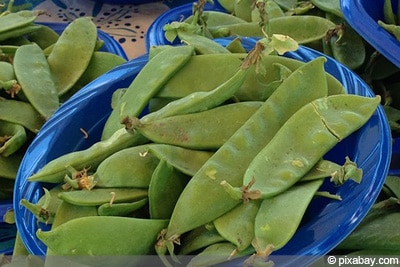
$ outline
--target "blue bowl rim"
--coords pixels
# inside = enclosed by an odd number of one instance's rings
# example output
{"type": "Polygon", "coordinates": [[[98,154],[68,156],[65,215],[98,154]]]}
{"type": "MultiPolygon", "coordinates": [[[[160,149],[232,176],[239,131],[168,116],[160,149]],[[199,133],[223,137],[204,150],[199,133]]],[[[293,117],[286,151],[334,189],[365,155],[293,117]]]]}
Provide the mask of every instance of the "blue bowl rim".
{"type": "Polygon", "coordinates": [[[344,16],[346,20],[350,25],[353,28],[372,46],[389,60],[398,67],[400,68],[400,41],[396,40],[396,38],[380,26],[368,13],[365,9],[364,4],[373,3],[376,1],[352,0],[353,1],[344,0],[340,0],[341,9],[344,16]]]}
{"type": "MultiPolygon", "coordinates": [[[[367,184],[366,195],[358,194],[357,206],[353,206],[351,215],[345,210],[340,214],[339,218],[346,217],[335,226],[341,226],[336,228],[328,235],[320,236],[318,246],[302,248],[301,253],[298,257],[290,257],[291,263],[285,262],[285,264],[298,264],[299,261],[305,264],[309,264],[316,260],[316,257],[322,256],[328,252],[345,238],[359,223],[374,203],[384,182],[384,178],[387,175],[391,156],[391,138],[390,129],[384,113],[383,108],[379,106],[376,113],[378,117],[378,121],[381,137],[377,141],[378,143],[374,153],[378,158],[373,161],[374,163],[379,162],[378,167],[373,172],[372,182],[367,184]],[[300,258],[306,255],[311,257],[300,258]]],[[[84,103],[88,98],[96,95],[99,91],[95,91],[96,83],[103,83],[112,80],[115,74],[123,74],[125,79],[127,78],[125,69],[130,71],[130,75],[141,68],[147,62],[147,55],[144,55],[128,62],[105,74],[89,86],[84,88],[66,102],[56,113],[52,119],[45,124],[28,150],[37,150],[40,143],[51,130],[58,121],[63,119],[65,113],[67,117],[71,116],[70,112],[78,107],[80,103],[84,103]]],[[[16,180],[16,186],[19,190],[14,199],[14,204],[16,208],[17,226],[20,233],[29,250],[33,254],[44,255],[45,252],[38,247],[31,247],[37,243],[29,244],[29,237],[33,243],[37,241],[29,232],[29,225],[27,226],[23,216],[26,211],[18,205],[22,192],[31,194],[35,194],[34,198],[38,199],[37,192],[22,189],[27,186],[26,178],[35,171],[29,164],[28,152],[24,158],[16,180]]],[[[373,97],[374,95],[364,81],[344,66],[330,58],[327,57],[328,72],[335,68],[338,72],[334,74],[342,79],[346,79],[346,75],[351,77],[351,81],[348,85],[354,89],[356,94],[360,94],[373,97]]],[[[326,56],[318,52],[306,47],[300,47],[298,51],[286,53],[286,56],[304,61],[308,61],[312,58],[318,56],[326,56]]],[[[278,255],[292,255],[285,247],[280,249],[278,255]]],[[[254,45],[255,39],[248,38],[244,41],[254,45]]],[[[319,230],[325,232],[324,226],[314,224],[313,226],[320,226],[319,230]]],[[[357,162],[359,150],[353,160],[357,162]]],[[[35,183],[30,183],[31,188],[35,183]]]]}

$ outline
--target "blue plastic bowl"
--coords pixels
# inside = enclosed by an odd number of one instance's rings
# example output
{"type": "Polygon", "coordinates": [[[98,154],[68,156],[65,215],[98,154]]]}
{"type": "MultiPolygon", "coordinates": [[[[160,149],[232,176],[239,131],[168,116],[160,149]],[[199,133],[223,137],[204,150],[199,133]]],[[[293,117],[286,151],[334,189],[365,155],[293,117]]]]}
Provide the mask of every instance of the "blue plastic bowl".
{"type": "MultiPolygon", "coordinates": [[[[400,68],[400,41],[396,40],[396,38],[381,27],[377,22],[379,20],[383,20],[383,10],[384,0],[372,0],[374,1],[366,0],[340,0],[341,7],[344,17],[348,22],[366,41],[395,65],[400,68]]],[[[397,1],[392,0],[394,10],[397,10],[397,1]]]]}
{"type": "MultiPolygon", "coordinates": [[[[354,230],[374,203],[382,187],[387,174],[391,156],[391,138],[390,129],[383,108],[379,106],[377,110],[368,122],[360,129],[344,140],[330,151],[326,157],[341,164],[347,155],[359,165],[364,171],[364,176],[360,185],[350,181],[340,187],[335,187],[328,181],[323,187],[333,193],[336,192],[342,196],[343,201],[336,201],[324,198],[316,198],[312,203],[301,226],[295,235],[285,247],[273,253],[272,258],[277,257],[274,261],[296,266],[310,264],[320,256],[325,255],[354,230]],[[281,259],[280,255],[290,255],[281,259]]],[[[65,103],[43,127],[32,143],[24,157],[17,176],[14,203],[18,230],[29,252],[36,255],[44,255],[46,251],[46,246],[36,238],[35,233],[38,228],[37,222],[31,213],[19,205],[20,200],[24,198],[34,203],[41,197],[43,184],[35,182],[28,182],[27,178],[37,171],[50,161],[66,153],[87,148],[100,139],[101,133],[105,122],[111,111],[110,103],[112,94],[116,89],[127,87],[147,62],[148,56],[144,55],[121,65],[102,76],[81,90],[65,103]],[[79,127],[88,131],[89,139],[84,139],[79,127]]],[[[371,97],[375,95],[359,77],[342,65],[327,57],[326,71],[335,76],[344,86],[349,93],[371,97]]],[[[297,59],[306,62],[323,55],[306,47],[300,47],[298,51],[285,54],[286,57],[297,59]]],[[[257,40],[249,38],[243,38],[244,45],[248,49],[253,47],[257,40]]],[[[229,263],[229,265],[242,266],[243,260],[239,259],[229,263]]],[[[226,39],[220,39],[219,42],[225,45],[230,41],[226,39]]]]}
{"type": "MultiPolygon", "coordinates": [[[[149,47],[153,46],[171,44],[165,37],[163,27],[165,25],[174,21],[179,21],[183,20],[192,15],[192,11],[193,3],[189,3],[173,8],[163,13],[155,19],[148,29],[146,35],[146,48],[148,52],[149,47]]],[[[206,3],[203,10],[207,11],[211,10],[216,11],[226,12],[227,11],[214,0],[214,4],[206,3]]],[[[180,41],[176,39],[172,44],[178,44],[180,41]]]]}

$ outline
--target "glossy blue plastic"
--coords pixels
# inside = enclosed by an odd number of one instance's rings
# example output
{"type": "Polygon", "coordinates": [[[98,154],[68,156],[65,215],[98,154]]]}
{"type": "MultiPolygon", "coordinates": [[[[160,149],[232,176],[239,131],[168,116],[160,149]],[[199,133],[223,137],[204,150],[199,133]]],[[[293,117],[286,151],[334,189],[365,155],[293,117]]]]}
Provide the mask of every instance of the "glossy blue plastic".
{"type": "MultiPolygon", "coordinates": [[[[283,248],[273,253],[278,266],[285,265],[306,266],[331,250],[349,234],[359,224],[375,201],[382,187],[388,171],[391,155],[391,136],[389,126],[381,105],[368,122],[360,129],[334,147],[325,157],[342,165],[346,155],[353,159],[364,172],[364,177],[360,184],[350,181],[340,187],[335,187],[327,180],[322,189],[338,194],[344,199],[340,201],[324,198],[317,198],[313,200],[299,229],[290,242],[283,248]]],[[[85,149],[100,139],[101,134],[104,123],[111,111],[110,104],[112,94],[116,89],[127,87],[146,63],[148,59],[146,54],[128,62],[112,70],[85,87],[65,103],[43,127],[29,148],[21,164],[16,181],[16,186],[14,202],[18,229],[29,251],[34,254],[45,255],[46,247],[36,238],[35,233],[38,227],[35,217],[18,204],[23,197],[35,203],[43,193],[42,188],[43,184],[27,182],[27,178],[38,170],[51,160],[69,152],[85,149]],[[89,138],[85,139],[79,128],[83,128],[88,132],[89,138]]],[[[326,71],[335,76],[344,86],[349,93],[371,97],[375,96],[367,85],[351,71],[331,58],[327,58],[326,71]]],[[[298,51],[285,54],[286,57],[297,59],[306,62],[323,55],[311,49],[301,46],[298,51]]],[[[257,40],[249,38],[243,38],[244,45],[247,49],[251,49],[257,40]]],[[[228,266],[242,266],[243,258],[228,262],[228,266]]],[[[225,45],[231,40],[227,39],[217,39],[221,44],[225,45]]]]}
{"type": "MultiPolygon", "coordinates": [[[[149,47],[153,46],[171,44],[165,37],[163,27],[165,25],[174,21],[181,21],[188,17],[192,15],[192,11],[193,3],[188,3],[171,9],[158,16],[149,27],[146,34],[146,48],[148,52],[149,47]]],[[[223,8],[215,1],[213,4],[207,2],[204,7],[205,11],[211,10],[216,11],[226,12],[227,11],[223,8]]],[[[173,44],[178,44],[179,40],[176,39],[173,44]]]]}
{"type": "MultiPolygon", "coordinates": [[[[394,64],[400,68],[400,41],[396,40],[396,38],[376,23],[379,20],[383,20],[383,10],[384,0],[340,0],[341,7],[344,17],[353,28],[369,43],[378,51],[394,64]]],[[[394,10],[397,10],[397,1],[392,0],[394,10]]]]}

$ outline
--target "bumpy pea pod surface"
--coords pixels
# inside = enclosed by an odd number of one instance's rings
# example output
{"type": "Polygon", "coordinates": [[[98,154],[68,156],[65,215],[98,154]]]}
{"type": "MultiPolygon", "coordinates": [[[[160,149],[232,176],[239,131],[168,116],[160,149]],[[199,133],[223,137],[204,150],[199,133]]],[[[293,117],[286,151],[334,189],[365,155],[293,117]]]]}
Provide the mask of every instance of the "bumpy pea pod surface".
{"type": "Polygon", "coordinates": [[[39,113],[47,120],[59,106],[59,100],[57,92],[57,88],[53,80],[49,65],[45,56],[41,48],[37,44],[21,45],[17,50],[14,59],[14,64],[15,74],[22,88],[24,95],[39,113]]]}
{"type": "Polygon", "coordinates": [[[121,123],[121,119],[134,116],[135,117],[139,116],[149,101],[172,76],[181,68],[185,65],[192,56],[194,52],[193,46],[179,46],[178,47],[174,47],[159,53],[150,60],[148,62],[138,74],[134,80],[118,102],[107,120],[103,130],[102,137],[103,140],[109,138],[114,132],[123,127],[121,123]]]}
{"type": "Polygon", "coordinates": [[[42,168],[39,171],[28,178],[29,181],[36,181],[54,183],[63,183],[65,175],[69,174],[66,166],[71,166],[77,170],[79,170],[90,167],[91,168],[96,169],[101,162],[114,153],[128,147],[145,143],[148,140],[138,134],[132,134],[128,132],[123,128],[113,134],[109,139],[95,143],[90,147],[84,150],[76,151],[63,155],[49,162],[42,168]]]}
{"type": "Polygon", "coordinates": [[[56,86],[58,95],[61,95],[67,92],[79,79],[87,67],[94,51],[97,39],[97,29],[90,17],[82,17],[76,19],[66,27],[53,47],[51,52],[47,58],[56,86]]]}
{"type": "MultiPolygon", "coordinates": [[[[54,229],[49,231],[43,231],[39,229],[36,234],[38,238],[46,244],[52,251],[58,255],[86,255],[94,256],[117,255],[146,255],[152,252],[153,244],[162,228],[166,227],[168,220],[157,220],[110,216],[88,216],[81,218],[74,219],[60,225],[54,229]]],[[[99,256],[99,260],[103,259],[99,256]]],[[[111,259],[116,260],[116,258],[111,259]]]]}
{"type": "Polygon", "coordinates": [[[291,75],[285,81],[243,126],[229,139],[224,144],[202,167],[193,177],[183,191],[175,207],[166,235],[166,240],[173,240],[182,234],[217,218],[238,205],[240,201],[233,199],[220,184],[224,179],[233,185],[241,186],[244,174],[248,165],[254,157],[272,138],[289,117],[305,104],[319,97],[326,96],[327,88],[323,65],[325,61],[322,57],[312,61],[299,68],[291,75]]]}
{"type": "Polygon", "coordinates": [[[262,102],[240,102],[235,104],[224,105],[216,108],[201,112],[174,116],[142,123],[140,120],[134,125],[134,129],[153,142],[157,143],[174,145],[192,149],[212,150],[217,149],[238,129],[249,119],[262,104],[262,102]]]}
{"type": "Polygon", "coordinates": [[[305,175],[332,147],[365,124],[375,111],[380,102],[380,96],[372,98],[355,95],[336,95],[318,99],[306,105],[293,115],[282,127],[273,138],[257,155],[252,161],[248,167],[243,179],[243,184],[247,185],[254,180],[250,190],[256,190],[260,192],[262,198],[266,198],[271,197],[285,191],[305,175]]]}

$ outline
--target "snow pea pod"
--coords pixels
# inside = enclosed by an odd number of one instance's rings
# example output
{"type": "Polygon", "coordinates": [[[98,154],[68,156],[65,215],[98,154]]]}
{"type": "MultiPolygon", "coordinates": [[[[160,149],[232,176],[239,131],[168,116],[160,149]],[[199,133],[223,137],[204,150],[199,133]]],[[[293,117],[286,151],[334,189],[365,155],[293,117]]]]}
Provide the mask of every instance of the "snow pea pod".
{"type": "Polygon", "coordinates": [[[58,39],[47,58],[56,87],[58,95],[63,95],[74,85],[84,72],[89,63],[95,48],[97,37],[97,29],[90,17],[81,17],[76,19],[67,26],[58,39]]]}
{"type": "Polygon", "coordinates": [[[56,86],[53,80],[49,65],[42,49],[36,44],[31,44],[29,45],[24,45],[19,47],[16,52],[14,58],[14,66],[15,74],[25,96],[36,110],[47,120],[60,105],[56,86]]]}
{"type": "MultiPolygon", "coordinates": [[[[242,23],[246,22],[246,21],[238,17],[231,14],[218,11],[210,10],[205,10],[207,11],[203,11],[203,14],[206,18],[207,27],[213,26],[217,26],[233,24],[242,23]]],[[[188,23],[192,23],[194,15],[191,15],[184,20],[184,22],[188,23]]]]}
{"type": "Polygon", "coordinates": [[[247,166],[253,158],[272,138],[289,117],[305,104],[315,99],[327,95],[325,73],[323,66],[325,61],[322,57],[308,63],[299,68],[289,76],[247,122],[232,135],[199,170],[188,183],[178,200],[170,221],[165,239],[174,240],[182,234],[217,218],[238,205],[240,201],[233,199],[220,184],[224,179],[233,185],[241,186],[247,166]],[[201,206],[194,204],[200,202],[204,203],[201,206]]]}
{"type": "Polygon", "coordinates": [[[32,132],[37,133],[45,122],[41,115],[40,115],[30,103],[15,100],[1,99],[0,97],[0,120],[2,120],[17,123],[23,126],[32,132]]]}
{"type": "Polygon", "coordinates": [[[0,155],[5,157],[9,156],[17,151],[26,143],[27,139],[27,135],[24,127],[18,124],[13,123],[5,121],[0,121],[0,155]]]}
{"type": "Polygon", "coordinates": [[[209,151],[205,151],[188,149],[182,147],[170,145],[162,144],[150,144],[148,147],[149,153],[153,154],[160,159],[163,158],[178,171],[189,176],[193,176],[208,159],[212,156],[213,152],[209,151]]]}
{"type": "Polygon", "coordinates": [[[400,41],[400,25],[392,24],[388,24],[380,20],[378,20],[378,25],[379,25],[384,29],[388,31],[390,33],[399,41],[400,41]]]}
{"type": "Polygon", "coordinates": [[[339,17],[343,18],[343,14],[340,7],[340,1],[338,0],[311,0],[311,4],[312,3],[317,7],[322,10],[326,12],[331,13],[339,17]]]}
{"type": "Polygon", "coordinates": [[[216,230],[215,227],[211,227],[208,225],[203,225],[189,232],[188,234],[183,236],[181,242],[181,246],[179,252],[180,255],[190,255],[195,252],[210,245],[221,242],[226,241],[216,230]]]}
{"type": "Polygon", "coordinates": [[[232,24],[220,26],[209,26],[208,29],[214,38],[228,37],[231,36],[242,36],[259,37],[263,37],[262,28],[259,24],[258,22],[246,22],[242,23],[232,24]]]}
{"type": "Polygon", "coordinates": [[[147,198],[143,198],[143,199],[137,201],[126,203],[116,203],[112,204],[108,203],[105,203],[99,206],[97,210],[99,216],[127,216],[133,212],[141,208],[147,204],[148,203],[148,199],[147,198]]]}
{"type": "Polygon", "coordinates": [[[300,223],[309,204],[317,191],[324,181],[321,179],[297,185],[277,196],[269,199],[264,199],[261,204],[255,219],[254,227],[255,231],[255,238],[256,250],[263,250],[268,249],[269,246],[273,245],[273,250],[277,250],[285,245],[295,233],[300,223]]]}
{"type": "Polygon", "coordinates": [[[115,107],[107,120],[103,130],[102,137],[103,140],[108,138],[118,129],[123,128],[123,124],[121,124],[121,119],[132,116],[138,117],[149,101],[160,89],[179,69],[183,67],[193,54],[193,47],[189,46],[177,46],[161,52],[149,61],[138,74],[121,98],[116,107],[115,107]],[[146,91],[142,89],[146,87],[146,91]]]}
{"type": "Polygon", "coordinates": [[[157,143],[174,145],[192,149],[207,150],[217,149],[239,128],[247,121],[262,104],[264,102],[241,102],[233,104],[225,105],[201,112],[173,116],[157,120],[153,120],[149,122],[142,122],[138,120],[134,123],[133,128],[141,134],[153,142],[157,143]]]}
{"type": "MultiPolygon", "coordinates": [[[[11,29],[11,30],[4,32],[0,35],[0,41],[5,41],[9,39],[22,37],[23,36],[27,34],[30,34],[41,29],[42,27],[42,25],[32,24],[19,28],[11,29]]],[[[19,39],[24,41],[24,43],[26,43],[26,39],[19,39]]]]}
{"type": "Polygon", "coordinates": [[[21,10],[23,11],[13,12],[9,13],[3,16],[0,16],[0,31],[1,35],[7,32],[8,31],[28,25],[35,21],[37,16],[37,12],[36,11],[26,10],[21,10]]]}
{"type": "Polygon", "coordinates": [[[196,52],[196,54],[213,54],[226,53],[230,53],[230,51],[228,50],[223,46],[214,41],[207,37],[194,33],[182,30],[177,30],[177,34],[180,40],[185,43],[194,47],[196,52]]]}
{"type": "Polygon", "coordinates": [[[251,182],[251,189],[259,192],[261,198],[268,198],[278,194],[286,190],[294,184],[310,170],[332,147],[365,124],[375,111],[380,102],[380,97],[378,96],[372,98],[355,95],[342,94],[320,98],[309,103],[303,107],[290,118],[282,127],[273,138],[257,155],[249,165],[243,178],[243,184],[247,185],[251,182]]]}
{"type": "MultiPolygon", "coordinates": [[[[14,71],[13,66],[11,63],[4,61],[0,61],[0,81],[7,81],[15,79],[15,75],[14,71]]],[[[2,51],[2,49],[0,46],[0,51],[2,51]]]]}
{"type": "Polygon", "coordinates": [[[96,169],[101,162],[114,153],[128,147],[145,143],[148,140],[138,134],[133,134],[129,133],[123,128],[116,132],[108,139],[97,142],[88,148],[83,150],[71,152],[52,160],[45,165],[36,173],[31,175],[28,179],[30,181],[36,181],[54,183],[62,183],[66,174],[68,174],[67,165],[79,170],[90,167],[91,168],[96,169]]]}
{"type": "Polygon", "coordinates": [[[84,190],[66,191],[58,193],[58,197],[64,201],[74,205],[83,206],[97,206],[101,205],[105,203],[117,203],[133,201],[142,199],[147,197],[147,190],[130,188],[95,188],[91,190],[84,190]]]}
{"type": "MultiPolygon", "coordinates": [[[[94,256],[115,255],[147,255],[151,253],[154,242],[162,228],[164,228],[168,222],[167,220],[160,220],[131,218],[115,216],[88,216],[68,221],[49,231],[38,230],[36,234],[38,238],[42,241],[53,251],[59,255],[90,255],[94,256]],[[104,246],[104,244],[115,244],[111,246],[104,246]],[[114,243],[118,239],[118,244],[114,243]]],[[[100,261],[105,259],[98,257],[100,261]]],[[[118,260],[115,257],[111,260],[118,260]]],[[[132,257],[128,259],[132,262],[132,257]]],[[[115,266],[115,261],[111,264],[115,266]]],[[[89,257],[93,260],[93,257],[89,257]]]]}
{"type": "Polygon", "coordinates": [[[304,44],[324,38],[328,30],[335,28],[335,24],[329,20],[321,17],[308,15],[303,15],[299,16],[287,16],[274,18],[269,20],[266,26],[266,31],[269,35],[276,34],[280,34],[287,35],[291,37],[300,44],[304,44]]]}
{"type": "Polygon", "coordinates": [[[24,153],[20,150],[17,152],[12,154],[7,157],[0,155],[0,177],[3,178],[14,180],[16,177],[20,163],[21,163],[24,153]]]}
{"type": "Polygon", "coordinates": [[[148,188],[153,173],[160,160],[151,153],[148,153],[148,145],[138,145],[140,146],[135,146],[118,151],[110,156],[100,163],[94,175],[96,183],[96,187],[125,187],[148,188]],[[129,165],[129,169],[125,167],[129,165]]]}
{"type": "Polygon", "coordinates": [[[50,46],[54,44],[58,41],[60,35],[53,29],[50,27],[45,25],[41,25],[42,27],[38,30],[29,34],[27,37],[29,41],[36,43],[43,50],[50,46]]]}
{"type": "Polygon", "coordinates": [[[149,207],[150,218],[155,219],[169,219],[172,212],[174,208],[176,202],[184,187],[185,182],[182,176],[163,158],[161,158],[158,165],[154,171],[153,175],[152,175],[148,191],[149,207]]]}

